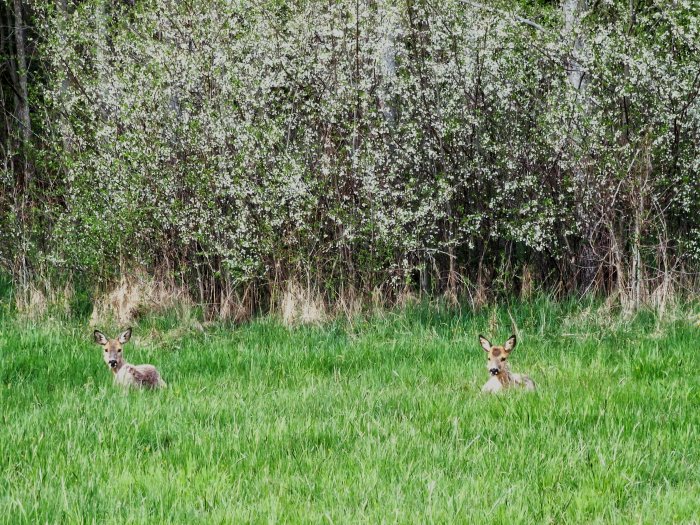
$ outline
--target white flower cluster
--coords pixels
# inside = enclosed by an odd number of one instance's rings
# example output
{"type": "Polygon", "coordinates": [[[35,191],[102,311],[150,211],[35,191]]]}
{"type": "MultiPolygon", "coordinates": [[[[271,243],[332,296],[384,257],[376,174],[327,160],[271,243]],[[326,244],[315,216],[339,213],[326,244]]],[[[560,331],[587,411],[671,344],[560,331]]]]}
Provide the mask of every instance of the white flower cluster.
{"type": "Polygon", "coordinates": [[[42,11],[43,57],[50,64],[43,98],[45,125],[58,138],[48,156],[60,167],[59,199],[51,200],[51,251],[68,265],[103,272],[124,256],[156,267],[165,258],[192,275],[227,276],[237,283],[272,280],[300,272],[332,287],[347,278],[374,285],[390,282],[403,286],[416,270],[433,272],[439,285],[452,257],[463,275],[474,276],[480,260],[494,267],[506,256],[516,265],[536,261],[560,270],[559,261],[576,260],[583,246],[596,245],[600,266],[611,263],[600,250],[628,249],[636,242],[650,268],[657,263],[656,249],[662,242],[680,261],[687,246],[698,257],[700,222],[700,107],[698,9],[694,2],[679,2],[629,15],[627,2],[606,2],[597,12],[582,13],[577,31],[581,46],[564,33],[558,7],[540,8],[542,31],[521,23],[508,12],[457,1],[396,3],[371,1],[285,2],[144,0],[135,4],[80,1],[72,12],[42,11]],[[583,74],[582,87],[569,83],[572,55],[583,74]]]}

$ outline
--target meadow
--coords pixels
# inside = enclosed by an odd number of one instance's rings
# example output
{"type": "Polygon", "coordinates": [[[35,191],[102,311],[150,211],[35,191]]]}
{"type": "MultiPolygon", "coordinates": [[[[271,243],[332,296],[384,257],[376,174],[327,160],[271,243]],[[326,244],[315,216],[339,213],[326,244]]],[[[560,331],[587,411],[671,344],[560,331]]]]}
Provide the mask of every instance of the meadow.
{"type": "Polygon", "coordinates": [[[0,316],[0,523],[700,523],[700,392],[697,305],[687,305],[661,319],[647,311],[628,318],[601,303],[554,302],[541,299],[476,311],[420,306],[315,326],[286,327],[273,318],[261,318],[240,326],[212,325],[201,330],[176,315],[147,316],[134,324],[134,336],[125,349],[127,361],[157,365],[170,387],[163,391],[123,391],[115,387],[85,319],[23,320],[6,309],[0,316]],[[480,332],[501,343],[511,334],[512,317],[520,340],[511,358],[513,372],[527,372],[539,386],[536,393],[479,394],[488,376],[485,355],[476,338],[480,332]]]}

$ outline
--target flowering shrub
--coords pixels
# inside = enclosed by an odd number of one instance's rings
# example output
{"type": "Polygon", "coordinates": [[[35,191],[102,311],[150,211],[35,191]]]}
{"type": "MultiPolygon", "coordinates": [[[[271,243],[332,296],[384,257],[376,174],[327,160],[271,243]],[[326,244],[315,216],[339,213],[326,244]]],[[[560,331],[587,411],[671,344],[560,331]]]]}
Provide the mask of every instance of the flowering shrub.
{"type": "Polygon", "coordinates": [[[534,23],[510,7],[458,1],[389,3],[363,1],[318,3],[147,0],[136,2],[84,0],[63,10],[53,4],[35,9],[44,67],[35,113],[53,140],[41,147],[55,196],[40,211],[49,228],[39,257],[94,277],[110,277],[131,264],[175,273],[214,303],[222,286],[268,285],[291,279],[313,284],[332,296],[345,287],[399,289],[414,285],[439,291],[459,283],[503,284],[505,292],[517,284],[523,267],[569,289],[652,290],[661,280],[697,270],[700,223],[699,136],[698,7],[688,0],[662,8],[650,3],[632,13],[627,2],[605,1],[593,11],[579,10],[573,27],[566,27],[558,7],[529,7],[534,23]],[[572,70],[579,72],[580,86],[572,83],[572,70]]]}

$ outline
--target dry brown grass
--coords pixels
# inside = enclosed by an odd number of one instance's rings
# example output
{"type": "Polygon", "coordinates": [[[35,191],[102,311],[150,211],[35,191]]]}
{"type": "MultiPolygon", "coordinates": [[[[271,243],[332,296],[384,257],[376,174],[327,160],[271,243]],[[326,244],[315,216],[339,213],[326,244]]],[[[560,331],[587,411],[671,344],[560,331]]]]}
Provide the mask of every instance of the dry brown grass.
{"type": "Polygon", "coordinates": [[[420,298],[413,290],[408,287],[404,287],[398,294],[396,300],[396,305],[400,308],[404,308],[410,306],[415,305],[420,302],[420,298]]]}
{"type": "Polygon", "coordinates": [[[310,287],[302,287],[297,281],[290,281],[287,285],[286,289],[281,293],[281,299],[277,308],[282,320],[285,325],[290,326],[301,324],[316,324],[325,321],[328,317],[328,310],[324,300],[320,293],[310,287]]]}
{"type": "Polygon", "coordinates": [[[237,324],[250,320],[254,313],[253,290],[251,286],[247,286],[242,293],[231,289],[226,290],[223,294],[217,314],[218,320],[230,321],[237,324]]]}
{"type": "Polygon", "coordinates": [[[534,285],[534,278],[532,269],[530,265],[526,264],[523,267],[521,280],[520,295],[521,299],[525,300],[529,300],[533,295],[535,286],[534,285]]]}
{"type": "Polygon", "coordinates": [[[334,315],[338,315],[346,318],[347,319],[352,319],[362,314],[364,301],[362,296],[353,287],[349,287],[341,292],[335,302],[333,310],[334,310],[334,315]]]}
{"type": "Polygon", "coordinates": [[[49,302],[46,293],[34,284],[30,284],[26,290],[22,290],[17,293],[15,297],[16,308],[21,315],[31,319],[35,319],[43,317],[47,314],[49,302]]]}
{"type": "Polygon", "coordinates": [[[17,292],[15,296],[15,305],[19,314],[23,317],[34,320],[44,318],[51,315],[62,316],[67,316],[71,314],[71,301],[74,295],[74,289],[72,284],[69,280],[62,288],[53,286],[46,280],[39,279],[24,289],[17,292]]]}
{"type": "Polygon", "coordinates": [[[92,326],[100,325],[111,322],[115,322],[120,325],[124,325],[134,322],[139,316],[149,313],[160,313],[170,310],[190,311],[193,305],[187,290],[172,283],[167,283],[153,278],[142,272],[123,275],[114,287],[104,293],[97,294],[90,322],[92,326]]]}

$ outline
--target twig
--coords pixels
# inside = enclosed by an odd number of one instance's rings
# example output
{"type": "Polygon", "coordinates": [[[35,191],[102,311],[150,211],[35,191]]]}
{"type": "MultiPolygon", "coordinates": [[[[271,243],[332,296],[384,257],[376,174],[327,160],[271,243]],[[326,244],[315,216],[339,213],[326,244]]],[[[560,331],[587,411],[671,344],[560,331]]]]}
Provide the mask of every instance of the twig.
{"type": "Polygon", "coordinates": [[[518,339],[521,339],[521,335],[518,328],[517,324],[514,319],[510,311],[509,307],[507,311],[511,321],[513,333],[515,334],[518,339]]]}
{"type": "Polygon", "coordinates": [[[471,6],[475,8],[480,9],[501,15],[502,16],[511,18],[518,22],[523,23],[543,32],[546,32],[546,29],[542,26],[533,21],[518,15],[508,13],[499,9],[476,2],[469,0],[460,0],[461,2],[471,6]]]}

